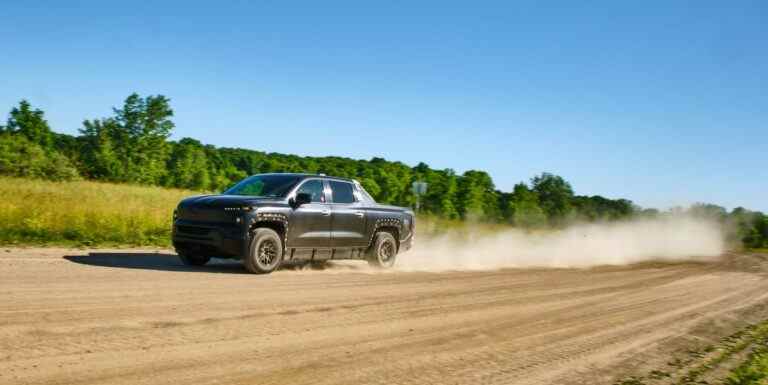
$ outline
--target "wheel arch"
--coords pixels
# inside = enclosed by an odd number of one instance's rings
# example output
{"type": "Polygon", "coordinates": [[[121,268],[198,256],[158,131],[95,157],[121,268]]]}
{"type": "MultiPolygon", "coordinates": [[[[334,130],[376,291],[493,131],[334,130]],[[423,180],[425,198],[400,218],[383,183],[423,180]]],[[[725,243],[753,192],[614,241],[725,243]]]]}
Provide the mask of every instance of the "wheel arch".
{"type": "Polygon", "coordinates": [[[273,219],[263,219],[255,222],[249,227],[249,233],[252,237],[255,231],[260,228],[268,228],[276,232],[282,241],[282,246],[284,250],[286,249],[287,237],[287,222],[279,220],[273,219]]]}
{"type": "Polygon", "coordinates": [[[368,242],[368,248],[373,247],[373,244],[376,239],[376,235],[381,232],[386,232],[392,234],[392,237],[395,238],[395,243],[399,252],[400,248],[400,220],[396,218],[382,218],[377,220],[375,225],[371,234],[371,238],[368,242]]]}

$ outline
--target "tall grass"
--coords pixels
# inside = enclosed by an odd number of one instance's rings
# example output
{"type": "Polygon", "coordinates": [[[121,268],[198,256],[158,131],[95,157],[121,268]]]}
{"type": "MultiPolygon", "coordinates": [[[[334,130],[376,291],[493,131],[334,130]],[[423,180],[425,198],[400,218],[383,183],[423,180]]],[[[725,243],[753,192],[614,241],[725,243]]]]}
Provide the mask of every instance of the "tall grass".
{"type": "Polygon", "coordinates": [[[0,243],[7,244],[113,245],[139,245],[170,246],[170,228],[173,209],[181,198],[196,193],[191,191],[85,181],[69,182],[55,182],[17,178],[0,177],[0,243]]]}
{"type": "MultiPolygon", "coordinates": [[[[194,191],[88,181],[56,182],[10,177],[0,177],[0,244],[88,246],[170,246],[171,221],[173,209],[182,198],[200,193],[194,191]]],[[[470,223],[458,220],[448,220],[430,216],[420,216],[417,221],[417,231],[420,237],[429,237],[451,232],[455,235],[465,234],[492,233],[508,227],[507,225],[470,223]]]]}

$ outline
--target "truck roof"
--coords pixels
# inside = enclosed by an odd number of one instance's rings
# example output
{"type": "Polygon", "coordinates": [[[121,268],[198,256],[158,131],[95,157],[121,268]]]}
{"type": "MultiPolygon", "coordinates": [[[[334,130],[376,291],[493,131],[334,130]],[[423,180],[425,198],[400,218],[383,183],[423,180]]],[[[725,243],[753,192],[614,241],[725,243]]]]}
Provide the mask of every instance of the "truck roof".
{"type": "Polygon", "coordinates": [[[318,177],[343,181],[350,182],[357,182],[356,180],[348,178],[338,177],[321,174],[297,173],[263,173],[255,175],[293,175],[298,176],[303,178],[303,179],[311,177],[318,177]]]}

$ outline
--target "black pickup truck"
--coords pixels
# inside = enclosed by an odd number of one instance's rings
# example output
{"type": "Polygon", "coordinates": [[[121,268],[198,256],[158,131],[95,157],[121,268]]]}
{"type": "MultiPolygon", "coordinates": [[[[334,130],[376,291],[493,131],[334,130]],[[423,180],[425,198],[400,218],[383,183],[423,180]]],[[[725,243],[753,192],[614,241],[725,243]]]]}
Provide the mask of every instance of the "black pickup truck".
{"type": "Polygon", "coordinates": [[[321,175],[280,173],[254,175],[241,181],[219,195],[194,196],[182,200],[174,212],[173,225],[173,244],[182,262],[188,265],[204,265],[213,257],[241,259],[248,271],[256,273],[269,273],[285,262],[306,262],[342,259],[362,259],[377,267],[389,268],[394,265],[397,253],[411,248],[414,236],[414,214],[409,209],[377,204],[357,181],[321,175]]]}

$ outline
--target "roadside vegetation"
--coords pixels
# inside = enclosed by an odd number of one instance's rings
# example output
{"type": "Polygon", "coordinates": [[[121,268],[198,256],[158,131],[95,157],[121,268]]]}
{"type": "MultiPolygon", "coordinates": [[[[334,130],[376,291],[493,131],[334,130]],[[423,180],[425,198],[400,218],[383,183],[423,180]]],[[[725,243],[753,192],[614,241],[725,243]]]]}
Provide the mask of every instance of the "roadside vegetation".
{"type": "Polygon", "coordinates": [[[698,349],[690,349],[669,361],[666,367],[654,369],[645,375],[628,377],[615,383],[615,385],[655,385],[668,384],[685,385],[708,384],[745,385],[755,385],[768,383],[768,320],[755,324],[751,324],[722,339],[716,344],[708,345],[698,349]]]}
{"type": "Polygon", "coordinates": [[[56,182],[23,178],[0,177],[0,244],[51,244],[75,246],[92,246],[97,245],[170,246],[170,222],[174,207],[182,197],[195,194],[191,191],[142,186],[84,181],[56,182]]]}
{"type": "MultiPolygon", "coordinates": [[[[557,174],[543,173],[516,184],[511,192],[497,190],[488,172],[472,170],[459,174],[450,169],[438,170],[421,163],[414,167],[380,158],[361,160],[338,157],[305,157],[235,148],[218,148],[187,137],[177,141],[168,140],[175,126],[169,99],[161,95],[143,97],[133,93],[108,117],[85,120],[77,137],[54,132],[45,119],[44,112],[23,100],[11,110],[5,124],[0,126],[0,175],[54,181],[81,183],[83,199],[78,199],[78,194],[61,199],[71,205],[72,214],[54,216],[39,211],[40,202],[30,201],[28,209],[21,201],[12,207],[3,202],[3,218],[28,221],[22,224],[5,221],[0,228],[15,231],[0,234],[0,242],[43,241],[47,235],[55,239],[97,243],[108,242],[127,242],[131,244],[159,244],[167,235],[167,225],[151,220],[159,202],[183,191],[220,191],[248,175],[269,172],[295,172],[320,173],[358,179],[378,202],[413,207],[417,201],[410,184],[415,181],[428,182],[428,191],[421,199],[421,215],[436,221],[467,221],[495,226],[512,226],[532,230],[562,227],[570,223],[625,220],[636,217],[650,217],[683,212],[713,218],[727,225],[730,243],[750,248],[768,248],[768,215],[740,207],[728,212],[722,207],[711,204],[698,204],[686,209],[680,208],[665,212],[637,207],[630,200],[576,195],[568,182],[557,174]],[[98,222],[94,208],[80,207],[90,203],[95,207],[109,207],[117,202],[115,196],[125,196],[130,194],[135,210],[130,213],[117,213],[98,222]],[[100,234],[88,229],[85,223],[103,223],[112,235],[100,234]],[[88,197],[91,185],[97,193],[111,188],[110,195],[96,203],[97,196],[88,197]],[[39,212],[41,219],[30,219],[29,214],[39,212]],[[82,180],[113,183],[89,184],[82,180]],[[141,209],[142,202],[149,202],[150,206],[141,209]]],[[[13,202],[15,197],[6,195],[25,193],[24,186],[44,186],[20,181],[16,191],[13,186],[3,186],[0,199],[13,202]]],[[[170,210],[173,204],[165,202],[162,210],[170,210]]]]}
{"type": "MultiPolygon", "coordinates": [[[[0,176],[0,244],[84,246],[146,246],[169,247],[172,212],[182,198],[202,193],[190,190],[80,180],[72,181],[51,181],[36,179],[0,176]]],[[[462,231],[467,229],[467,222],[424,215],[419,218],[418,229],[422,235],[428,236],[447,231],[462,231]]],[[[472,225],[473,230],[492,232],[504,227],[499,224],[472,225]]]]}
{"type": "Polygon", "coordinates": [[[726,385],[740,385],[763,384],[768,383],[768,339],[764,338],[760,345],[756,346],[755,348],[745,361],[732,371],[725,381],[726,385]]]}

